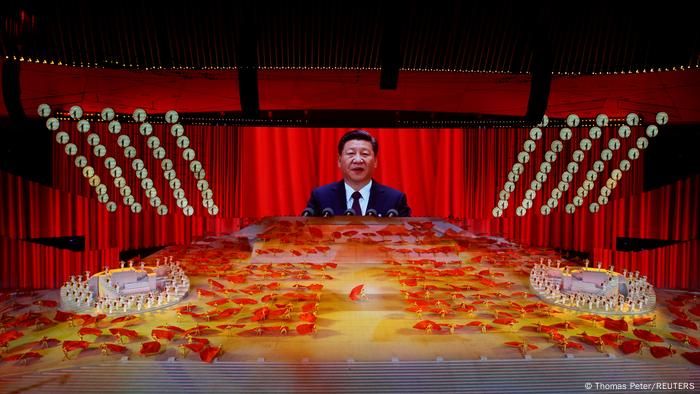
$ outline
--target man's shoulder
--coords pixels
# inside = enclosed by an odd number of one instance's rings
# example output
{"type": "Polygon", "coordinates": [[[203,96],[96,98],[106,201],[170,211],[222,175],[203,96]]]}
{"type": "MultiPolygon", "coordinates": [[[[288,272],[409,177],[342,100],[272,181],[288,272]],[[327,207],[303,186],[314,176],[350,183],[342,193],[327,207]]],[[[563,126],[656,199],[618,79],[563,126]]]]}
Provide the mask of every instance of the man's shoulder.
{"type": "Polygon", "coordinates": [[[312,193],[324,194],[337,192],[340,188],[342,184],[342,182],[334,182],[328,184],[322,185],[313,189],[312,193]]]}
{"type": "Polygon", "coordinates": [[[384,185],[378,183],[373,187],[375,187],[377,191],[381,191],[382,193],[387,194],[391,196],[399,196],[404,194],[403,192],[397,189],[384,185]]]}

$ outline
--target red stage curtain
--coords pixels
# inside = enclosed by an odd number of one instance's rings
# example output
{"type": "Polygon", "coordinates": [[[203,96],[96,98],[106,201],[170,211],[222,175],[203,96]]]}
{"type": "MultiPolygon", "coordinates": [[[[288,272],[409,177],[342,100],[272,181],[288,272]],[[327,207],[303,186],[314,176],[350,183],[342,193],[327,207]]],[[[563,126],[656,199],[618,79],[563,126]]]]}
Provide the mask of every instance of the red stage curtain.
{"type": "Polygon", "coordinates": [[[700,256],[700,241],[693,240],[650,250],[638,252],[622,252],[599,248],[594,249],[593,257],[594,261],[614,262],[616,271],[620,272],[624,269],[631,271],[640,271],[640,275],[647,276],[649,282],[659,288],[696,289],[700,288],[700,267],[697,263],[700,256]]]}
{"type": "Polygon", "coordinates": [[[0,237],[0,274],[2,279],[0,283],[1,288],[23,289],[52,288],[60,287],[71,275],[84,275],[85,271],[95,273],[103,269],[104,265],[118,261],[119,249],[115,248],[104,249],[81,252],[75,252],[23,241],[0,237]]]}

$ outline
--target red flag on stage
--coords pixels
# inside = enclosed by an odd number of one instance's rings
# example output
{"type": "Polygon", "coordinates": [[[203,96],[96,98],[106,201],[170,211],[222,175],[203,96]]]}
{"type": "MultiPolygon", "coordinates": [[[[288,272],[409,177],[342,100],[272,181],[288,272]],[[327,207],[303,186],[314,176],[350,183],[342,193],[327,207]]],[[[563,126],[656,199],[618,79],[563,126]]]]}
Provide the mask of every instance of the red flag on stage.
{"type": "Polygon", "coordinates": [[[74,318],[75,314],[70,312],[65,312],[58,310],[57,310],[53,320],[59,322],[65,322],[74,318]]]}
{"type": "Polygon", "coordinates": [[[642,345],[641,341],[635,339],[631,339],[624,342],[620,345],[620,349],[626,354],[638,352],[641,350],[641,345],[642,345]]]}
{"type": "Polygon", "coordinates": [[[55,301],[51,300],[39,300],[32,303],[35,305],[47,307],[57,307],[58,305],[59,304],[55,301]]]}
{"type": "Polygon", "coordinates": [[[512,325],[517,323],[517,320],[512,318],[499,318],[493,320],[493,323],[505,325],[512,325]]]}
{"type": "Polygon", "coordinates": [[[112,352],[121,353],[125,352],[127,349],[126,347],[121,345],[109,343],[105,343],[104,346],[112,352]]]}
{"type": "Polygon", "coordinates": [[[134,330],[123,328],[110,328],[109,331],[114,335],[127,336],[125,337],[133,338],[138,337],[138,333],[134,330]]]}
{"type": "Polygon", "coordinates": [[[223,305],[230,302],[227,298],[223,298],[208,302],[205,304],[212,306],[218,306],[223,305]]]}
{"type": "Polygon", "coordinates": [[[270,312],[269,307],[263,307],[258,309],[253,312],[253,317],[250,319],[253,321],[263,321],[268,318],[269,312],[270,312]]]}
{"type": "Polygon", "coordinates": [[[167,326],[159,326],[156,328],[161,328],[176,332],[180,333],[184,333],[185,331],[185,330],[181,328],[176,326],[169,325],[167,326]]]}
{"type": "Polygon", "coordinates": [[[619,346],[619,342],[620,340],[625,338],[625,337],[618,333],[608,333],[601,335],[601,339],[604,344],[610,346],[616,347],[619,346]]]}
{"type": "Polygon", "coordinates": [[[250,298],[236,298],[238,299],[233,299],[232,302],[233,302],[240,305],[253,304],[257,304],[258,302],[257,300],[250,298]]]}
{"type": "Polygon", "coordinates": [[[0,344],[5,343],[7,343],[13,340],[20,338],[24,335],[23,332],[15,330],[11,330],[4,333],[0,334],[0,344]]]}
{"type": "Polygon", "coordinates": [[[41,354],[36,352],[31,351],[29,352],[21,353],[8,356],[2,359],[4,361],[10,361],[27,360],[33,358],[41,358],[42,356],[41,354]]]}
{"type": "Polygon", "coordinates": [[[180,345],[194,352],[198,353],[202,351],[207,345],[207,344],[199,342],[195,342],[191,343],[180,345]]]}
{"type": "Polygon", "coordinates": [[[671,333],[675,338],[684,343],[687,343],[695,347],[700,347],[700,341],[696,338],[683,333],[677,332],[671,332],[671,333]]]}
{"type": "Polygon", "coordinates": [[[91,335],[98,336],[102,335],[102,330],[97,328],[86,327],[82,327],[78,332],[79,336],[91,335]]]}
{"type": "Polygon", "coordinates": [[[628,325],[624,319],[614,320],[616,319],[605,318],[604,322],[604,326],[606,329],[618,331],[622,331],[624,332],[628,330],[628,325]]]}
{"type": "Polygon", "coordinates": [[[316,316],[311,313],[303,312],[299,314],[299,316],[300,320],[308,322],[313,323],[317,320],[316,316]]]}
{"type": "Polygon", "coordinates": [[[83,322],[82,325],[85,326],[91,324],[95,324],[100,321],[106,318],[106,314],[99,314],[94,316],[90,315],[81,315],[79,316],[83,318],[83,322]]]}
{"type": "MultiPolygon", "coordinates": [[[[183,335],[185,336],[192,335],[202,335],[202,333],[206,331],[212,329],[208,326],[204,325],[198,325],[186,331],[185,331],[183,335]]],[[[212,330],[215,331],[217,330],[212,330]]]]}
{"type": "Polygon", "coordinates": [[[602,344],[602,341],[600,337],[593,336],[589,335],[584,332],[578,335],[587,343],[591,345],[597,346],[602,344]]]}
{"type": "Polygon", "coordinates": [[[151,337],[155,340],[160,339],[166,339],[170,341],[174,338],[175,333],[171,331],[167,330],[153,329],[151,333],[151,337]]]}
{"type": "Polygon", "coordinates": [[[127,316],[123,316],[115,318],[110,321],[110,323],[119,323],[136,319],[136,316],[130,315],[125,315],[127,316]]]}
{"type": "Polygon", "coordinates": [[[159,352],[161,348],[161,344],[159,342],[155,341],[152,341],[143,343],[139,353],[143,355],[145,355],[154,354],[159,352]]]}
{"type": "Polygon", "coordinates": [[[239,313],[241,310],[241,308],[228,308],[222,311],[218,314],[219,318],[224,319],[239,313]]]}
{"type": "Polygon", "coordinates": [[[697,324],[689,320],[680,318],[673,321],[672,320],[672,324],[688,328],[695,330],[697,330],[697,324]]]}
{"type": "Polygon", "coordinates": [[[636,326],[640,326],[645,324],[654,320],[654,318],[652,317],[638,317],[633,319],[633,325],[636,326]]]}
{"type": "Polygon", "coordinates": [[[582,344],[575,342],[566,342],[566,343],[565,347],[568,349],[573,349],[582,350],[584,349],[582,344]]]}
{"type": "Polygon", "coordinates": [[[700,305],[696,305],[696,306],[688,310],[690,313],[696,316],[700,317],[700,305]]]}
{"type": "Polygon", "coordinates": [[[221,347],[216,347],[208,346],[199,352],[201,360],[207,363],[211,363],[216,356],[220,353],[221,349],[221,347]]]}
{"type": "Polygon", "coordinates": [[[220,329],[225,330],[236,328],[241,328],[245,327],[245,324],[223,324],[225,325],[221,325],[215,326],[220,329]]]}
{"type": "Polygon", "coordinates": [[[632,331],[634,335],[639,338],[649,342],[663,342],[663,339],[659,336],[647,330],[640,329],[636,329],[632,331]]]}
{"type": "Polygon", "coordinates": [[[315,325],[314,323],[311,323],[307,324],[303,324],[296,326],[296,330],[300,335],[304,335],[312,333],[315,331],[315,325]]]}
{"type": "Polygon", "coordinates": [[[670,356],[675,353],[675,350],[670,348],[670,345],[669,347],[657,346],[653,346],[651,347],[650,348],[650,352],[654,358],[663,358],[669,356],[670,356]]]}
{"type": "MultiPolygon", "coordinates": [[[[505,345],[512,347],[521,348],[526,344],[523,342],[506,342],[505,345]]],[[[538,349],[538,347],[536,345],[532,344],[527,344],[527,347],[532,350],[538,349]]]]}
{"type": "Polygon", "coordinates": [[[63,348],[66,352],[78,349],[87,349],[89,346],[89,342],[85,341],[78,341],[66,340],[68,341],[63,341],[63,345],[62,346],[63,348]]]}
{"type": "Polygon", "coordinates": [[[355,286],[351,291],[349,295],[349,298],[354,301],[356,301],[360,298],[360,294],[362,293],[364,286],[364,284],[360,284],[362,285],[355,286]]]}
{"type": "Polygon", "coordinates": [[[433,330],[437,331],[441,331],[441,329],[440,325],[433,321],[429,320],[422,320],[414,325],[413,328],[418,329],[425,330],[429,327],[433,330]]]}
{"type": "Polygon", "coordinates": [[[203,345],[207,345],[210,343],[208,338],[191,338],[190,341],[190,343],[199,343],[203,345]]]}
{"type": "Polygon", "coordinates": [[[197,289],[197,292],[198,296],[209,297],[213,297],[217,295],[215,292],[199,288],[201,289],[197,289]]]}
{"type": "Polygon", "coordinates": [[[692,363],[697,364],[695,365],[700,365],[700,352],[686,352],[682,353],[682,356],[692,363]]]}
{"type": "Polygon", "coordinates": [[[207,280],[210,285],[219,289],[221,289],[225,288],[225,286],[219,282],[216,281],[212,279],[209,279],[207,280]]]}

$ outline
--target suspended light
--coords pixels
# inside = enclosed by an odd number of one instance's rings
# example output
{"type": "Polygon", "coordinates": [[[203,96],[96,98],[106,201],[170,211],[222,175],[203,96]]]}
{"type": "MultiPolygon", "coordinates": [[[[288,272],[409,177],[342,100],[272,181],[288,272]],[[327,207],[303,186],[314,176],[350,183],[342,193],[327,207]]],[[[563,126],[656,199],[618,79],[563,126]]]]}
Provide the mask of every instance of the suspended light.
{"type": "Polygon", "coordinates": [[[579,125],[580,121],[580,119],[578,115],[574,114],[569,114],[571,115],[568,115],[566,122],[569,127],[576,127],[579,125]]]}
{"type": "Polygon", "coordinates": [[[147,119],[147,115],[146,111],[140,108],[136,108],[138,109],[135,109],[132,116],[135,121],[138,122],[143,122],[147,119]]]}
{"type": "Polygon", "coordinates": [[[40,104],[37,109],[37,112],[39,116],[44,118],[48,117],[51,113],[51,109],[49,105],[44,103],[42,104],[40,104]]]}
{"type": "Polygon", "coordinates": [[[608,125],[609,121],[609,119],[607,115],[605,114],[598,114],[595,121],[596,125],[600,127],[604,127],[608,125]]]}
{"type": "Polygon", "coordinates": [[[79,106],[75,105],[70,108],[69,113],[70,117],[76,120],[80,119],[83,115],[83,109],[79,106]]]}
{"type": "Polygon", "coordinates": [[[111,122],[114,118],[115,116],[115,112],[112,108],[108,107],[104,107],[106,108],[103,108],[100,115],[102,120],[111,122]]]}

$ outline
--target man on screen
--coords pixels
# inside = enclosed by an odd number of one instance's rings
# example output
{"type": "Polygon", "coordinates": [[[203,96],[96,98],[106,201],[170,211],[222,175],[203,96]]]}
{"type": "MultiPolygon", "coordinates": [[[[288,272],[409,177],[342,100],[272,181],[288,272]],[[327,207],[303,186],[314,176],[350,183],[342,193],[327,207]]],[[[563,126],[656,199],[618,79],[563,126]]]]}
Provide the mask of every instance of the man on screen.
{"type": "Polygon", "coordinates": [[[312,192],[303,214],[310,216],[354,215],[359,216],[369,215],[382,216],[410,216],[411,210],[407,203],[407,197],[403,192],[380,184],[372,179],[372,175],[377,166],[378,142],[369,132],[362,130],[351,130],[341,137],[338,146],[338,165],[343,175],[343,180],[316,188],[312,192]]]}

